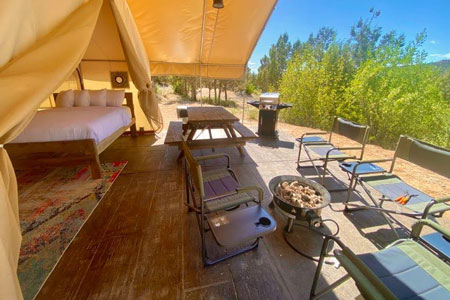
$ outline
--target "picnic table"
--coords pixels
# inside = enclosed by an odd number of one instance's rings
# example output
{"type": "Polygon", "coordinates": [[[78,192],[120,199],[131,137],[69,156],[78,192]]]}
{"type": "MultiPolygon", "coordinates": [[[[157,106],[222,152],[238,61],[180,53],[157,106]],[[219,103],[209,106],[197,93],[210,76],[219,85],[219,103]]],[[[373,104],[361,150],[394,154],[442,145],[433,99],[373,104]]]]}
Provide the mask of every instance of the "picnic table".
{"type": "Polygon", "coordinates": [[[187,107],[188,120],[184,130],[181,122],[170,122],[166,138],[164,143],[173,146],[181,146],[181,137],[185,136],[190,149],[200,149],[226,147],[236,147],[242,156],[244,153],[242,148],[248,140],[256,138],[256,135],[250,130],[240,123],[238,118],[222,107],[187,107]],[[209,134],[209,139],[195,139],[195,135],[200,130],[208,130],[209,134]],[[226,138],[213,138],[212,129],[221,129],[225,132],[226,138]]]}

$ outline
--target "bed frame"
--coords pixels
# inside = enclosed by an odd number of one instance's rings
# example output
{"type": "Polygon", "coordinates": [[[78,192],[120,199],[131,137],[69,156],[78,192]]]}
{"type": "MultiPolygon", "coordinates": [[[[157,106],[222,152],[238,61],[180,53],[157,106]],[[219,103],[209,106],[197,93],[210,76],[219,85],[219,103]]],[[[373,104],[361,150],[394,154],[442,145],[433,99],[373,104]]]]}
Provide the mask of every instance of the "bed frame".
{"type": "MultiPolygon", "coordinates": [[[[126,106],[130,108],[132,117],[129,125],[120,128],[98,144],[96,144],[94,139],[90,139],[67,141],[39,142],[21,143],[12,143],[4,145],[13,163],[14,169],[19,169],[37,167],[60,166],[89,165],[92,178],[95,179],[101,178],[99,154],[101,153],[129,128],[133,137],[137,136],[134,107],[132,93],[125,93],[126,106]]],[[[55,100],[58,94],[54,93],[53,95],[55,100]]]]}

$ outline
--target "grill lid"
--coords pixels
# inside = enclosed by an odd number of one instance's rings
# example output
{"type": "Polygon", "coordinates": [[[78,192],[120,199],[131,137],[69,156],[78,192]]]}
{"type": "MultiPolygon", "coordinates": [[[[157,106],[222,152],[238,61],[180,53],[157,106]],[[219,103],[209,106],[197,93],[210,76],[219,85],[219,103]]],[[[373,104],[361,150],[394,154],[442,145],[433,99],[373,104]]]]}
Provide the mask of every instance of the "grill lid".
{"type": "Polygon", "coordinates": [[[262,94],[261,94],[259,99],[260,103],[260,104],[273,105],[277,105],[279,102],[279,93],[264,93],[262,94]]]}

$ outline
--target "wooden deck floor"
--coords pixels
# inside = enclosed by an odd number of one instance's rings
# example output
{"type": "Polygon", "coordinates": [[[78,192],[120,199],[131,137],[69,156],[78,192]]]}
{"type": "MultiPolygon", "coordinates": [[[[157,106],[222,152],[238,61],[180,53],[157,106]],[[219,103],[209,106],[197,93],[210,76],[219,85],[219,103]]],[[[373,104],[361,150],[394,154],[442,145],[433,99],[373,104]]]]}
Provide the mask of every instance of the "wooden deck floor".
{"type": "MultiPolygon", "coordinates": [[[[177,148],[169,148],[162,144],[163,140],[150,137],[121,137],[101,155],[102,162],[125,160],[129,163],[72,243],[39,293],[36,299],[297,299],[308,299],[316,264],[293,251],[284,241],[282,231],[287,221],[268,208],[278,221],[278,228],[275,233],[263,239],[258,249],[208,268],[203,267],[200,254],[200,237],[194,214],[188,212],[183,204],[184,188],[182,168],[176,161],[178,153],[177,148]]],[[[245,157],[240,156],[235,147],[216,151],[231,154],[233,168],[243,185],[258,185],[265,188],[265,207],[269,204],[271,197],[267,184],[272,177],[283,174],[298,174],[295,162],[299,145],[294,145],[292,137],[282,135],[279,142],[256,140],[247,144],[245,157]]],[[[347,214],[327,208],[323,212],[323,217],[335,220],[339,225],[341,239],[357,253],[371,251],[386,244],[395,237],[379,214],[372,212],[359,212],[347,214]]],[[[323,299],[354,299],[358,294],[353,282],[349,281],[323,299]]],[[[317,239],[296,226],[292,237],[301,248],[311,248],[317,239]]],[[[343,274],[343,270],[325,265],[321,286],[332,282],[343,274]]],[[[342,209],[341,203],[346,193],[332,193],[332,207],[336,210],[342,209]]],[[[397,218],[401,223],[409,227],[414,221],[407,218],[397,218]]],[[[335,164],[331,166],[335,174],[346,180],[335,164]]],[[[210,153],[210,150],[202,150],[201,154],[210,153]]]]}

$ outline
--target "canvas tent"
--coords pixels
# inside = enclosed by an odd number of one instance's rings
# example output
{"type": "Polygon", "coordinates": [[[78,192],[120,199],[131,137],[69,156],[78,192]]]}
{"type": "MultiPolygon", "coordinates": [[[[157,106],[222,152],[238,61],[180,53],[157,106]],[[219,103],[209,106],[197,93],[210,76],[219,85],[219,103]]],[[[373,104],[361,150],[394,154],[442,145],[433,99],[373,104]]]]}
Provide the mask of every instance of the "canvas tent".
{"type": "Polygon", "coordinates": [[[81,63],[84,79],[96,82],[107,81],[104,76],[112,68],[123,68],[129,71],[132,80],[139,93],[139,103],[147,118],[152,129],[158,130],[163,122],[151,84],[150,74],[163,75],[184,75],[235,79],[243,76],[248,59],[277,0],[224,0],[225,9],[217,10],[212,7],[212,0],[127,0],[2,0],[0,4],[0,91],[1,98],[0,113],[0,299],[22,299],[16,272],[21,239],[18,208],[17,184],[13,168],[3,145],[14,139],[27,125],[42,102],[68,78],[81,63]]]}
{"type": "MultiPolygon", "coordinates": [[[[150,0],[143,1],[128,0],[129,7],[148,57],[150,61],[150,70],[152,75],[175,75],[216,78],[221,79],[236,79],[243,78],[248,60],[267,21],[276,3],[276,0],[247,0],[243,1],[235,0],[224,0],[225,8],[219,10],[212,7],[213,0],[172,0],[168,1],[150,0]]],[[[125,55],[121,47],[121,43],[114,17],[107,0],[101,10],[91,41],[80,65],[86,88],[91,89],[110,87],[110,72],[128,70],[125,55]]],[[[136,104],[137,126],[151,129],[139,108],[136,104]]],[[[131,92],[135,87],[131,85],[131,92]]]]}
{"type": "MultiPolygon", "coordinates": [[[[156,0],[128,0],[129,7],[137,26],[150,62],[151,75],[178,75],[197,76],[226,79],[238,79],[244,75],[246,64],[275,5],[276,0],[224,0],[224,9],[215,9],[212,4],[214,0],[168,0],[164,1],[156,0]]],[[[113,24],[112,16],[105,7],[100,15],[98,24],[91,43],[84,57],[84,61],[98,62],[103,61],[123,62],[125,58],[121,50],[120,42],[113,24]]]]}

